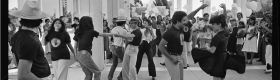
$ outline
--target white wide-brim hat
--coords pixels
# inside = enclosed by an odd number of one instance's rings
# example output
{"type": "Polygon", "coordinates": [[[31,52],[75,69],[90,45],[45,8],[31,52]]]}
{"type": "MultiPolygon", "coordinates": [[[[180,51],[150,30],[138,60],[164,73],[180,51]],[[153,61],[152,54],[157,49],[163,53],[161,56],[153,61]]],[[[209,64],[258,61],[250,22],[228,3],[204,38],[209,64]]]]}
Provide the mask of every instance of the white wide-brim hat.
{"type": "Polygon", "coordinates": [[[127,20],[125,16],[118,16],[116,22],[128,21],[127,20]]]}
{"type": "Polygon", "coordinates": [[[46,18],[51,16],[46,13],[41,11],[40,7],[39,2],[38,0],[27,0],[24,4],[21,10],[19,10],[11,12],[11,15],[21,18],[26,19],[41,19],[46,18]]]}

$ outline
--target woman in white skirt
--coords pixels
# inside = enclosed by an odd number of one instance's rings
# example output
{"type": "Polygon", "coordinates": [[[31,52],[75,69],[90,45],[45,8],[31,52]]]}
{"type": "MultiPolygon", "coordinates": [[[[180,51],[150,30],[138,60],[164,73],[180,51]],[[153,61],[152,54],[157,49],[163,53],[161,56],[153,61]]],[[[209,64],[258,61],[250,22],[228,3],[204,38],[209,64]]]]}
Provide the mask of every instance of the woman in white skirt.
{"type": "Polygon", "coordinates": [[[245,62],[249,64],[252,64],[252,62],[255,52],[256,54],[258,50],[257,49],[257,30],[255,26],[255,25],[257,22],[255,17],[250,17],[249,20],[248,25],[246,29],[246,39],[244,43],[244,45],[242,49],[243,53],[244,51],[245,58],[245,62]],[[247,53],[251,53],[251,58],[250,62],[247,61],[247,53]]]}

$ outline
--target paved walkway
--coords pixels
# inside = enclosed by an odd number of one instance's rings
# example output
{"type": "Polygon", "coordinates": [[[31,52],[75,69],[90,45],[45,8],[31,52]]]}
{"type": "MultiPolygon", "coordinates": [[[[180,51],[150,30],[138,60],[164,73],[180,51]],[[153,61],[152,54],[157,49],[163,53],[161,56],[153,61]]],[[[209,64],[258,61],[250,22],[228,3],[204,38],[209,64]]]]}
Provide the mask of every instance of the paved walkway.
{"type": "MultiPolygon", "coordinates": [[[[247,71],[243,74],[238,74],[237,72],[230,70],[227,71],[227,75],[225,79],[226,80],[270,80],[272,79],[271,74],[265,74],[264,71],[265,66],[258,62],[252,62],[255,64],[251,65],[247,65],[246,70],[247,71]]],[[[189,68],[184,70],[184,80],[212,80],[212,77],[207,74],[201,70],[198,64],[194,64],[191,58],[191,56],[189,56],[190,63],[190,67],[189,68]]],[[[156,79],[159,80],[170,80],[170,77],[168,72],[165,67],[160,65],[159,63],[162,62],[163,59],[160,57],[154,57],[154,59],[156,67],[157,75],[156,79]]],[[[78,64],[74,62],[69,69],[68,76],[68,80],[82,80],[85,76],[81,68],[76,66],[78,64]]],[[[144,58],[142,62],[142,66],[138,75],[138,80],[151,80],[151,78],[148,73],[148,68],[147,66],[148,62],[146,57],[144,55],[143,59],[144,58]]],[[[106,66],[102,71],[102,79],[100,80],[107,80],[107,78],[111,65],[111,61],[112,63],[111,59],[106,66]]],[[[12,69],[14,70],[9,70],[9,78],[12,80],[16,80],[16,75],[17,69],[12,69]]],[[[118,80],[116,78],[121,70],[121,64],[123,63],[120,63],[117,68],[114,74],[114,80],[118,80]]],[[[49,57],[48,60],[50,60],[49,57]]]]}
{"type": "MultiPolygon", "coordinates": [[[[255,59],[252,65],[247,65],[246,70],[247,71],[243,74],[239,74],[236,72],[231,70],[227,70],[227,75],[225,79],[226,80],[270,80],[272,79],[272,75],[270,74],[265,74],[264,72],[265,66],[260,63],[261,62],[256,62],[256,60],[255,59]]],[[[189,53],[188,58],[190,67],[188,69],[184,69],[184,80],[212,80],[212,77],[202,71],[198,64],[194,64],[192,58],[190,54],[189,53]]],[[[85,76],[81,68],[76,66],[79,63],[77,63],[73,60],[68,64],[72,64],[69,69],[68,76],[68,80],[83,80],[85,76]]],[[[165,67],[160,65],[159,62],[160,64],[163,60],[163,58],[161,57],[154,57],[155,66],[156,66],[157,75],[156,80],[170,80],[170,77],[168,72],[165,67]]],[[[148,59],[147,61],[146,55],[144,55],[142,63],[142,66],[138,75],[138,80],[151,80],[151,77],[149,76],[148,69],[148,59]]],[[[108,63],[104,69],[102,71],[102,79],[100,80],[108,80],[107,78],[112,62],[111,60],[107,60],[107,64],[108,63]]],[[[13,70],[9,70],[9,79],[12,80],[16,80],[17,69],[11,69],[13,70]]],[[[116,78],[121,70],[121,67],[122,63],[119,63],[119,64],[114,74],[114,76],[113,80],[117,80],[116,78]]],[[[49,62],[50,63],[51,63],[50,59],[50,55],[48,55],[46,56],[49,62]]],[[[71,37],[74,35],[70,34],[71,37]]]]}

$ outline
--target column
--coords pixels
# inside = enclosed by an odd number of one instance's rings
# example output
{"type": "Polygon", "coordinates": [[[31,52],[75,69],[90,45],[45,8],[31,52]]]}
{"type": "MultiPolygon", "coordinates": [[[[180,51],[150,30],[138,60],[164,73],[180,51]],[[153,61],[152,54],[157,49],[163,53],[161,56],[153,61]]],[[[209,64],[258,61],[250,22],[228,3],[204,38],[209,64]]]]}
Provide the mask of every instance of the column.
{"type": "Polygon", "coordinates": [[[181,0],[177,0],[177,11],[182,11],[182,1],[181,0]]]}
{"type": "Polygon", "coordinates": [[[90,6],[89,0],[79,0],[79,18],[81,18],[83,16],[89,16],[89,12],[90,6]]]}
{"type": "Polygon", "coordinates": [[[109,25],[113,24],[112,21],[112,19],[117,17],[118,15],[118,0],[107,0],[107,17],[108,19],[107,20],[109,25]]]}
{"type": "Polygon", "coordinates": [[[119,0],[112,0],[113,2],[113,9],[112,7],[113,11],[112,14],[113,12],[113,17],[117,17],[118,15],[119,6],[118,8],[119,2],[119,0]]]}
{"type": "Polygon", "coordinates": [[[125,12],[125,16],[128,17],[130,17],[130,0],[124,0],[124,4],[123,8],[125,12]]]}
{"type": "Polygon", "coordinates": [[[204,0],[203,4],[204,3],[207,1],[209,1],[210,3],[210,5],[202,10],[203,11],[202,14],[203,12],[202,16],[204,13],[208,13],[210,17],[211,12],[210,14],[211,9],[211,0],[204,0]]]}
{"type": "MultiPolygon", "coordinates": [[[[102,5],[102,1],[104,0],[88,0],[89,6],[89,16],[92,17],[93,21],[94,28],[97,32],[102,33],[103,33],[103,25],[102,8],[103,10],[102,5]]],[[[99,68],[99,69],[103,70],[105,66],[104,55],[104,50],[103,37],[97,37],[99,38],[95,38],[92,43],[93,44],[92,49],[92,57],[94,61],[99,68]]]]}
{"type": "Polygon", "coordinates": [[[187,10],[187,14],[190,14],[193,10],[192,9],[193,3],[192,5],[193,1],[194,0],[187,0],[187,4],[188,6],[187,10]]]}
{"type": "Polygon", "coordinates": [[[247,19],[246,16],[248,15],[245,14],[247,6],[246,8],[246,6],[247,0],[240,0],[241,4],[241,11],[243,15],[244,20],[245,18],[245,22],[244,22],[246,25],[247,21],[246,23],[247,19]]]}
{"type": "Polygon", "coordinates": [[[174,6],[175,2],[174,4],[175,1],[173,0],[169,0],[172,2],[172,6],[170,8],[170,18],[172,18],[175,11],[174,10],[174,6]]]}
{"type": "Polygon", "coordinates": [[[57,0],[42,0],[42,4],[43,2],[42,7],[42,11],[43,11],[52,16],[53,16],[55,13],[57,18],[58,18],[60,13],[59,12],[59,7],[60,9],[59,5],[59,1],[57,0]],[[51,4],[52,4],[52,6],[48,5],[51,4]]]}
{"type": "Polygon", "coordinates": [[[105,21],[106,19],[108,23],[108,21],[107,18],[108,20],[108,5],[107,7],[108,3],[107,5],[108,1],[109,0],[102,0],[102,9],[103,7],[102,11],[104,15],[105,14],[104,16],[103,14],[103,18],[105,21]]]}
{"type": "MultiPolygon", "coordinates": [[[[103,28],[102,23],[103,25],[102,12],[102,0],[78,0],[78,6],[79,4],[78,8],[79,7],[78,13],[80,14],[79,17],[81,18],[83,16],[88,16],[92,17],[93,21],[94,29],[98,32],[103,33],[103,28]]],[[[93,44],[91,51],[92,49],[92,56],[91,56],[94,61],[98,67],[102,70],[104,67],[105,66],[104,61],[104,52],[103,45],[104,47],[103,41],[103,37],[97,37],[99,38],[94,38],[93,43],[92,41],[92,46],[93,44]]]]}
{"type": "Polygon", "coordinates": [[[113,0],[107,0],[107,17],[108,25],[114,24],[112,23],[113,15],[113,4],[114,6],[113,0]]]}

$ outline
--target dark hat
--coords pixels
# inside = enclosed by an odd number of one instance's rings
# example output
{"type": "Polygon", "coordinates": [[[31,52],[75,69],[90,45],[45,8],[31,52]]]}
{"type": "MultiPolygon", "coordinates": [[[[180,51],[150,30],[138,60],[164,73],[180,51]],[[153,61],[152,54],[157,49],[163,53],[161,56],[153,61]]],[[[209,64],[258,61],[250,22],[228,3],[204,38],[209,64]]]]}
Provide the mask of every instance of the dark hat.
{"type": "Polygon", "coordinates": [[[137,17],[131,17],[130,23],[131,22],[139,22],[139,18],[137,17]]]}

